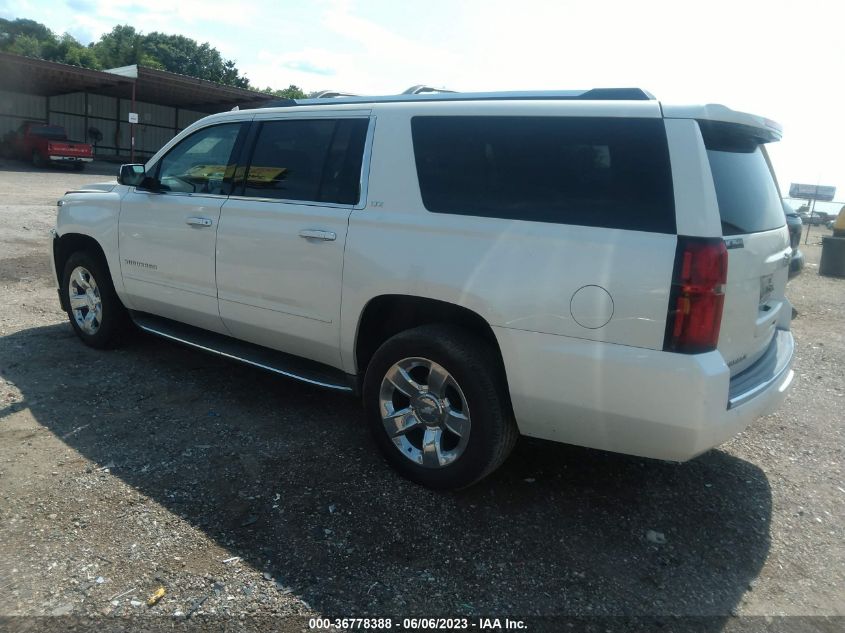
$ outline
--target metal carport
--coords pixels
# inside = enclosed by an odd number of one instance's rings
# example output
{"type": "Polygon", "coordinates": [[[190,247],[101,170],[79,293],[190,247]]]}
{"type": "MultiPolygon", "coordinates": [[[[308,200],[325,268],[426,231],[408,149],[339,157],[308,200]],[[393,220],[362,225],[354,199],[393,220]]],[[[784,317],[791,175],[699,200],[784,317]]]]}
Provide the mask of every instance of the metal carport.
{"type": "Polygon", "coordinates": [[[95,152],[98,158],[129,159],[148,157],[182,129],[205,115],[234,108],[256,107],[276,99],[272,95],[203,80],[165,71],[134,65],[103,71],[99,71],[0,52],[0,138],[26,120],[37,120],[64,126],[72,139],[91,141],[99,135],[102,140],[97,143],[95,152]],[[129,124],[129,112],[138,113],[138,124],[129,124]]]}

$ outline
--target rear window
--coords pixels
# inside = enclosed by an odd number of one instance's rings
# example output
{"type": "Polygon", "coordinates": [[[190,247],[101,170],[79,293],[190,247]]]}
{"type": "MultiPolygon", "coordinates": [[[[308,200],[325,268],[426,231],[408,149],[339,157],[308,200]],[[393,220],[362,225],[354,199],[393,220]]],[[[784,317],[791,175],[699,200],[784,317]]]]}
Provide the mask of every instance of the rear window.
{"type": "Polygon", "coordinates": [[[419,116],[412,119],[412,135],[421,194],[425,207],[431,212],[670,233],[675,233],[674,198],[665,129],[661,119],[566,117],[419,116]]]}
{"type": "Polygon", "coordinates": [[[731,134],[730,125],[716,129],[711,125],[702,129],[718,201],[723,235],[737,235],[767,231],[781,227],[785,224],[784,207],[762,146],[755,140],[741,132],[731,134]]]}
{"type": "Polygon", "coordinates": [[[34,126],[29,128],[29,132],[31,135],[46,138],[50,140],[66,140],[66,133],[64,128],[59,126],[34,126]]]}

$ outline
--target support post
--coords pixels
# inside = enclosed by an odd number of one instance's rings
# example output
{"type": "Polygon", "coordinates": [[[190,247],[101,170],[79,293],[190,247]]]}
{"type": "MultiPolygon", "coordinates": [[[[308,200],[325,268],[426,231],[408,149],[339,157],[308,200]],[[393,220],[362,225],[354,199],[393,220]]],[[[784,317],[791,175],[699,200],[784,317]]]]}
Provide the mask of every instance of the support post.
{"type": "Polygon", "coordinates": [[[84,92],[84,117],[83,126],[84,124],[83,141],[88,142],[89,138],[88,129],[89,131],[88,118],[88,113],[89,107],[88,94],[87,89],[84,92]]]}
{"type": "Polygon", "coordinates": [[[810,209],[808,217],[807,230],[805,236],[805,245],[809,244],[808,243],[809,234],[811,226],[812,219],[814,214],[815,203],[816,201],[814,197],[811,202],[810,209]]]}
{"type": "MultiPolygon", "coordinates": [[[[135,158],[135,130],[136,124],[131,122],[130,127],[130,163],[134,163],[135,158]]],[[[136,112],[136,82],[133,80],[132,85],[131,105],[130,112],[136,112]]]]}

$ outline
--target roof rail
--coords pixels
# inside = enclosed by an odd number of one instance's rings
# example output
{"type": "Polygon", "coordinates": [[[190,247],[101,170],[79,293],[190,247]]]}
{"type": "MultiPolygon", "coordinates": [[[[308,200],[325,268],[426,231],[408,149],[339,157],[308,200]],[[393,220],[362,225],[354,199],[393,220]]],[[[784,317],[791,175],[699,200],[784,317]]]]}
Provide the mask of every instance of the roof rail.
{"type": "Polygon", "coordinates": [[[436,88],[424,85],[414,85],[409,88],[400,94],[407,95],[415,95],[429,93],[455,93],[458,91],[455,91],[443,88],[436,88]]]}
{"type": "Polygon", "coordinates": [[[331,90],[323,90],[312,94],[310,98],[316,99],[321,98],[353,97],[362,96],[357,94],[331,90]]]}
{"type": "Polygon", "coordinates": [[[333,93],[341,96],[311,98],[294,100],[290,99],[269,102],[261,107],[286,107],[310,105],[362,104],[438,101],[486,101],[509,100],[629,100],[634,101],[655,100],[654,96],[648,92],[638,88],[599,88],[587,90],[555,91],[471,92],[456,92],[434,89],[424,86],[415,86],[408,89],[417,91],[413,93],[405,92],[398,95],[366,96],[346,95],[342,93],[333,93]]]}

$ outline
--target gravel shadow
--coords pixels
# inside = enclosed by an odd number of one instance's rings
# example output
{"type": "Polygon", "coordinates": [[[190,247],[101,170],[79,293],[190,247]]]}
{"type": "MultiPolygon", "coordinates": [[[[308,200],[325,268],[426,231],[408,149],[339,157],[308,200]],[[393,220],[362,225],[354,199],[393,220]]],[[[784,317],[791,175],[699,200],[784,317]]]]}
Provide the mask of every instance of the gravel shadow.
{"type": "Polygon", "coordinates": [[[97,160],[87,163],[81,172],[76,172],[72,164],[68,164],[52,163],[43,167],[35,167],[31,163],[17,159],[0,157],[0,171],[7,172],[30,173],[41,173],[48,174],[58,172],[63,172],[78,173],[82,175],[88,174],[98,176],[105,176],[116,177],[121,163],[97,160]]]}
{"type": "Polygon", "coordinates": [[[435,493],[399,478],[383,464],[364,428],[361,407],[354,399],[319,390],[138,334],[122,350],[100,352],[86,348],[64,324],[23,330],[0,339],[0,374],[22,391],[24,402],[0,406],[0,426],[9,411],[28,406],[39,423],[96,464],[112,465],[110,472],[194,526],[249,564],[272,575],[322,613],[337,615],[439,614],[598,615],[712,615],[708,630],[719,630],[763,566],[770,547],[771,491],[765,474],[754,465],[716,449],[683,466],[524,439],[500,471],[471,489],[454,493],[435,493]]]}

